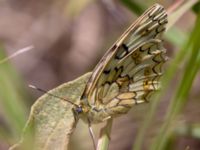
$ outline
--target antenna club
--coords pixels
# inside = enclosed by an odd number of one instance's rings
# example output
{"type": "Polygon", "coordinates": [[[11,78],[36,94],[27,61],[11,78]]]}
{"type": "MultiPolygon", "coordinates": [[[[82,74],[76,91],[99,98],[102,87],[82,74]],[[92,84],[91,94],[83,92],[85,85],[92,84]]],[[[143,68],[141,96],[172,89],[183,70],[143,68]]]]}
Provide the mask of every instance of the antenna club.
{"type": "Polygon", "coordinates": [[[36,89],[38,89],[33,85],[29,84],[28,86],[31,88],[36,89]]]}

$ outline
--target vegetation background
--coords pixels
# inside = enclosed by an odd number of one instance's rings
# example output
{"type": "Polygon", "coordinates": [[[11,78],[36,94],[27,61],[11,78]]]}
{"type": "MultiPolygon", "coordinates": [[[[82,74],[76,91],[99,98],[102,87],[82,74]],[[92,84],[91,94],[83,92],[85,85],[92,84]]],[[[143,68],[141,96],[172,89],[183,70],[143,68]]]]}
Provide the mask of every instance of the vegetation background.
{"type": "MultiPolygon", "coordinates": [[[[166,73],[163,79],[163,90],[155,99],[152,103],[136,106],[126,115],[115,119],[112,128],[110,150],[138,150],[142,149],[147,150],[170,150],[200,150],[200,144],[200,79],[199,75],[200,61],[200,45],[199,41],[200,37],[200,18],[199,5],[197,0],[183,1],[185,0],[114,0],[59,0],[55,1],[51,0],[36,1],[32,0],[2,0],[0,3],[0,40],[1,44],[0,53],[0,60],[14,53],[18,50],[31,45],[35,46],[31,51],[24,53],[6,62],[0,64],[0,150],[5,150],[19,139],[23,128],[28,117],[31,106],[34,102],[41,94],[28,88],[29,83],[46,90],[52,89],[60,84],[74,79],[89,71],[91,71],[106,51],[131,23],[147,8],[155,3],[159,3],[168,8],[170,20],[169,21],[170,27],[164,37],[168,55],[170,59],[166,67],[166,73]]],[[[70,143],[70,149],[92,149],[92,142],[86,124],[80,121],[77,126],[70,143]]],[[[98,130],[101,125],[95,125],[94,127],[98,137],[98,130]]]]}

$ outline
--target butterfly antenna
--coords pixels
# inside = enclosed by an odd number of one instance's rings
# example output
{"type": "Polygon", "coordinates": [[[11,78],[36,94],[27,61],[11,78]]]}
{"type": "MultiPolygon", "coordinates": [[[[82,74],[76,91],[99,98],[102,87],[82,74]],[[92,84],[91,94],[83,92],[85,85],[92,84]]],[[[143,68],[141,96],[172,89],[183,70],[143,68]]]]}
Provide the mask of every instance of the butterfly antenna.
{"type": "Polygon", "coordinates": [[[35,89],[41,92],[49,95],[54,97],[65,101],[77,107],[78,107],[80,106],[66,99],[53,94],[52,94],[45,90],[37,87],[33,85],[29,85],[30,88],[35,89]]]}

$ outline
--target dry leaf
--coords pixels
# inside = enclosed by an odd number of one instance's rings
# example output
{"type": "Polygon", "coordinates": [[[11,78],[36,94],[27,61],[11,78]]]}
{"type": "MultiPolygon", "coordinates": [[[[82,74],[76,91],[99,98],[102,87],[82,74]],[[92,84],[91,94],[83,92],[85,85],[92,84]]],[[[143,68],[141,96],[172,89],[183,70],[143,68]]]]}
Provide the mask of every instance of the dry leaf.
{"type": "MultiPolygon", "coordinates": [[[[53,150],[57,149],[62,150],[66,150],[72,133],[75,128],[77,121],[74,117],[73,110],[72,112],[73,105],[70,104],[58,98],[56,98],[47,94],[42,95],[33,105],[31,109],[30,115],[24,130],[21,141],[10,148],[10,150],[14,150],[18,149],[23,150],[27,149],[40,150],[53,150]]],[[[92,73],[88,73],[73,81],[65,83],[48,92],[57,96],[68,99],[74,103],[79,104],[80,97],[91,74],[92,73]]]]}

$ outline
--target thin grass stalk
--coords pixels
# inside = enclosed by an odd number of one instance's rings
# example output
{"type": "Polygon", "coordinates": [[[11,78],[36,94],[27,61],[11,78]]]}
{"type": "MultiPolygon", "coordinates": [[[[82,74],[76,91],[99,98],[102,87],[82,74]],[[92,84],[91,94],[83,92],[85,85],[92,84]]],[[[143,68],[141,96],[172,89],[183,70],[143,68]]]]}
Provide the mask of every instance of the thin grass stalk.
{"type": "MultiPolygon", "coordinates": [[[[152,121],[157,109],[157,107],[160,102],[161,97],[165,94],[165,92],[167,89],[171,80],[174,76],[176,72],[178,67],[184,62],[181,60],[185,60],[187,56],[188,56],[190,52],[188,50],[188,44],[186,43],[180,51],[172,61],[171,59],[171,62],[163,77],[161,81],[162,85],[162,89],[161,92],[155,95],[154,99],[151,104],[151,107],[145,118],[144,122],[139,130],[138,134],[134,142],[132,150],[138,150],[142,149],[143,142],[145,138],[145,134],[152,121]]],[[[172,16],[177,14],[171,14],[171,16],[169,18],[169,23],[172,19],[176,18],[180,18],[172,16]]],[[[190,7],[192,7],[193,2],[189,2],[187,3],[191,3],[190,7]]],[[[188,10],[188,6],[186,11],[182,11],[180,12],[184,13],[188,10]]],[[[173,26],[171,24],[169,27],[168,28],[173,26]]],[[[178,13],[179,15],[181,14],[179,13],[178,13]]],[[[173,22],[175,23],[174,20],[173,22]]]]}
{"type": "Polygon", "coordinates": [[[191,54],[181,81],[178,87],[178,89],[174,97],[171,102],[167,112],[168,112],[166,116],[166,120],[162,127],[160,132],[151,148],[151,150],[162,150],[164,149],[169,138],[172,132],[172,124],[174,120],[175,120],[177,116],[181,111],[187,100],[187,97],[188,95],[194,79],[196,75],[199,70],[200,64],[200,53],[199,49],[200,29],[199,30],[200,23],[200,14],[199,12],[197,19],[194,29],[188,44],[189,45],[187,46],[192,48],[186,50],[190,50],[191,49],[191,54]]]}
{"type": "Polygon", "coordinates": [[[100,138],[98,140],[97,150],[108,150],[109,146],[111,131],[112,127],[113,119],[109,119],[106,124],[105,127],[102,128],[100,134],[100,138]]]}

